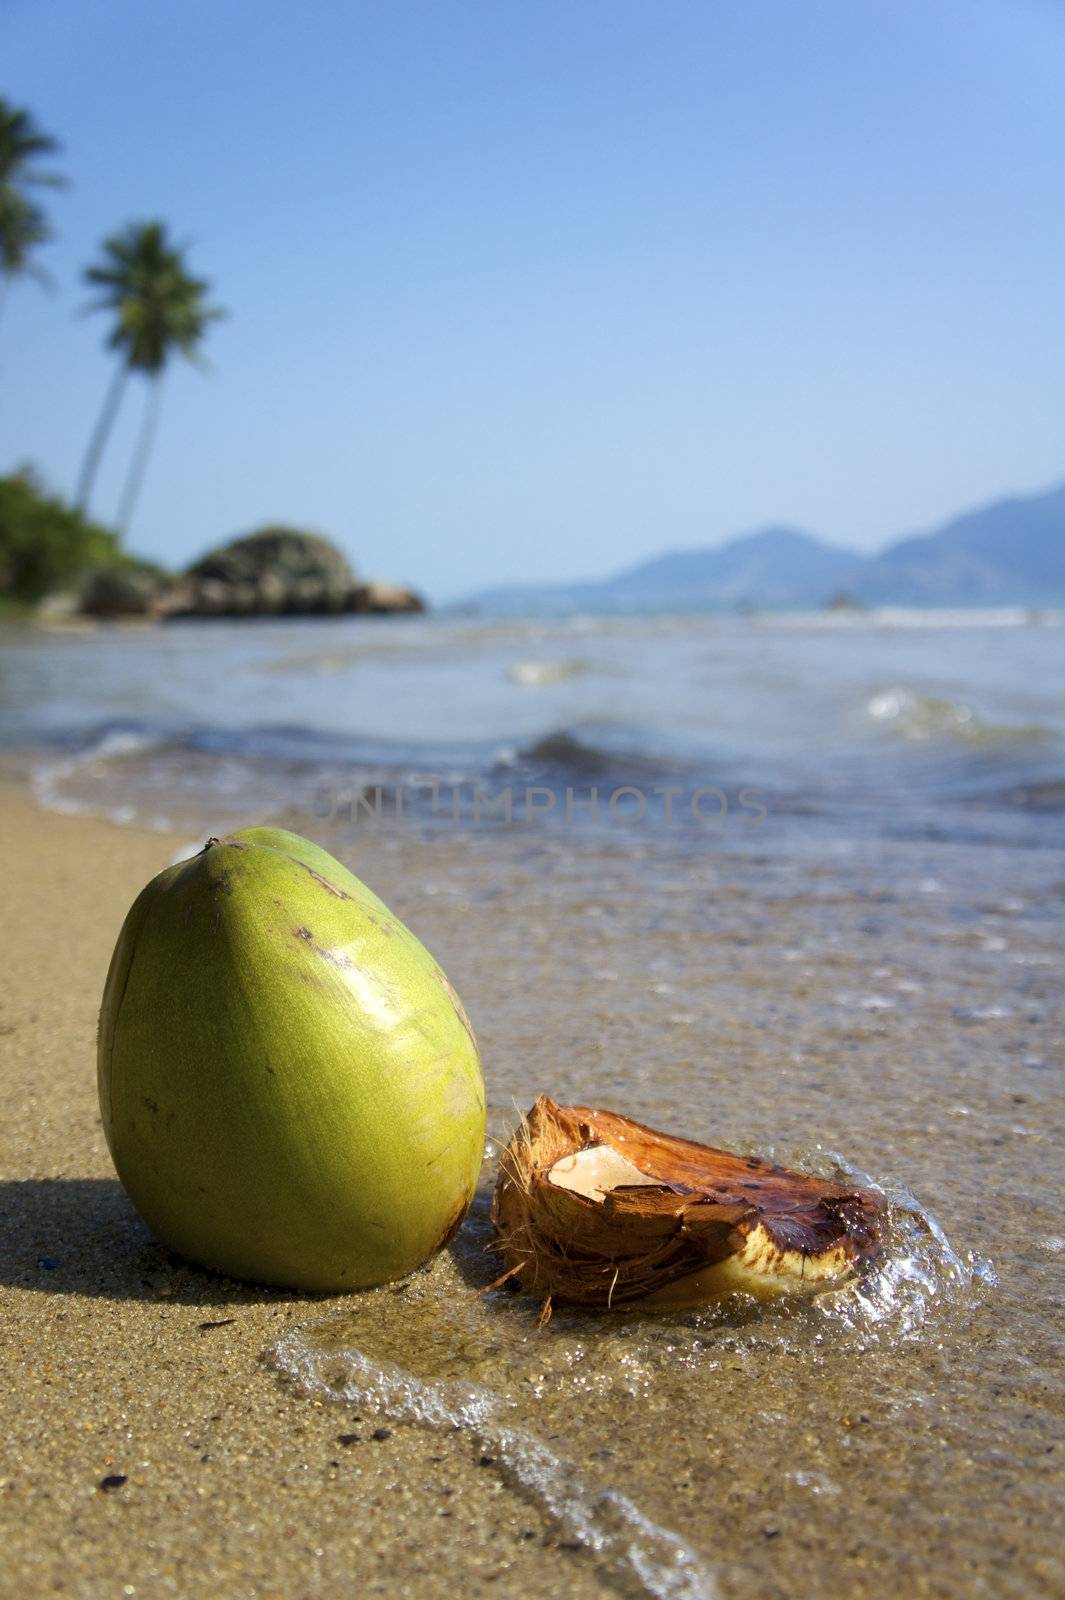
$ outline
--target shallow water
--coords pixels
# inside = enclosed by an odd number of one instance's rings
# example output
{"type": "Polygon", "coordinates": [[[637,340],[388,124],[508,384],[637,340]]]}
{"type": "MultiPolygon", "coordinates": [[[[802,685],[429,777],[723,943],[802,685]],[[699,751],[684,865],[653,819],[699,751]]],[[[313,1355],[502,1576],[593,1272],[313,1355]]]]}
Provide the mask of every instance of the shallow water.
{"type": "MultiPolygon", "coordinates": [[[[975,1305],[980,1288],[995,1281],[988,1263],[959,1260],[936,1225],[909,1197],[895,1197],[887,1256],[857,1291],[767,1311],[741,1300],[678,1317],[600,1316],[555,1313],[547,1327],[511,1293],[483,1288],[493,1240],[488,1214],[489,1173],[461,1241],[446,1259],[401,1287],[362,1297],[351,1313],[306,1324],[287,1335],[269,1355],[278,1370],[304,1393],[351,1405],[362,1424],[401,1423],[445,1433],[460,1431],[480,1464],[555,1520],[564,1544],[621,1592],[691,1600],[717,1593],[730,1502],[752,1490],[739,1473],[718,1500],[714,1486],[729,1459],[728,1430],[786,1435],[797,1370],[817,1373],[841,1405],[839,1362],[859,1364],[886,1343],[922,1338],[930,1318],[940,1325],[975,1305]],[[757,1395],[736,1406],[734,1391],[753,1386],[757,1395]],[[396,1292],[403,1292],[403,1317],[396,1317],[396,1292]]],[[[778,1539],[808,1495],[831,1497],[843,1492],[832,1471],[852,1480],[849,1432],[843,1454],[819,1438],[813,1465],[788,1467],[758,1530],[764,1540],[778,1539]]],[[[868,1414],[839,1417],[843,1431],[870,1424],[868,1414]]],[[[740,1568],[741,1588],[752,1576],[740,1568]]]]}
{"type": "Polygon", "coordinates": [[[893,1199],[891,1243],[881,1270],[859,1288],[806,1305],[764,1311],[742,1303],[685,1315],[588,1317],[559,1310],[538,1329],[538,1305],[504,1286],[476,1296],[499,1273],[486,1216],[492,1152],[475,1212],[453,1250],[403,1288],[358,1297],[340,1317],[308,1320],[271,1358],[300,1387],[363,1419],[464,1432],[472,1456],[558,1519],[563,1545],[621,1592],[672,1596],[1053,1594],[1064,1576],[1056,1537],[1065,1397],[1059,1277],[1063,1239],[1060,949],[1065,865],[1053,852],[893,841],[798,856],[792,848],[701,859],[660,846],[635,856],[556,839],[525,842],[460,833],[425,844],[386,830],[345,853],[426,937],[464,993],[484,1048],[495,1143],[539,1091],[623,1110],[655,1125],[818,1171],[870,1177],[893,1199]]]}
{"type": "Polygon", "coordinates": [[[309,1316],[269,1357],[296,1398],[329,1396],[344,1417],[460,1433],[473,1459],[557,1521],[561,1547],[614,1591],[672,1597],[1051,1596],[1065,1591],[1059,1538],[1065,1398],[1061,1271],[1065,1248],[1062,932],[1065,927],[1065,653],[1061,626],[878,619],[836,625],[655,619],[557,624],[432,624],[176,630],[0,643],[0,730],[45,803],[185,826],[191,840],[240,821],[276,818],[332,847],[418,931],[459,988],[483,1046],[494,1150],[538,1093],[618,1110],[666,1130],[821,1171],[865,1174],[893,1200],[892,1245],[875,1278],[828,1301],[767,1311],[744,1305],[659,1317],[556,1315],[540,1330],[537,1305],[504,1286],[478,1295],[499,1273],[486,1221],[492,1150],[471,1219],[451,1250],[402,1286],[352,1298],[341,1314],[309,1316]],[[639,822],[566,808],[566,791],[679,788],[672,819],[660,794],[639,822]],[[553,795],[530,815],[477,817],[473,791],[510,787],[553,795]],[[454,785],[396,820],[394,795],[432,773],[454,785]],[[692,814],[690,793],[718,784],[730,806],[714,826],[692,814]],[[342,800],[375,781],[389,797],[376,818],[342,800]],[[758,787],[764,816],[735,803],[744,786],[758,787]]]}

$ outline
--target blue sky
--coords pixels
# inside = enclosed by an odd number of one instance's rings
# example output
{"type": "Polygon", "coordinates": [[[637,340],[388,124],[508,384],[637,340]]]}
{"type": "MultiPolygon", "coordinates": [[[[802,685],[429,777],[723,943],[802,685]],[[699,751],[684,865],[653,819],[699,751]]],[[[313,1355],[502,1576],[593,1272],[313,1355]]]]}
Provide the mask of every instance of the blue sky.
{"type": "MultiPolygon", "coordinates": [[[[0,326],[0,471],[31,459],[57,488],[69,492],[109,375],[103,319],[81,316],[80,272],[104,235],[132,218],[166,218],[231,316],[211,333],[207,376],[181,363],[168,371],[161,432],[129,543],[172,564],[268,519],[327,531],[365,572],[411,580],[440,598],[488,584],[602,574],[669,546],[702,544],[783,519],[838,542],[870,549],[1003,492],[1035,490],[1065,479],[1065,11],[1055,0],[380,0],[323,0],[300,7],[268,1],[0,0],[0,94],[29,108],[60,141],[72,188],[49,201],[59,238],[41,257],[60,286],[53,296],[21,283],[9,294],[0,326]]],[[[93,501],[103,520],[114,514],[142,400],[131,390],[93,501]]]]}

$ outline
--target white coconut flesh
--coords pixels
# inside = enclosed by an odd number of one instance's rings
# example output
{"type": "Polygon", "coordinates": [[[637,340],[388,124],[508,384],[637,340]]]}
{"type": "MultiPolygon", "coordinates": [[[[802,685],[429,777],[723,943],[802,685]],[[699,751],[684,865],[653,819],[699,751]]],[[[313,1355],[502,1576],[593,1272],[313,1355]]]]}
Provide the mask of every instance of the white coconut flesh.
{"type": "Polygon", "coordinates": [[[661,1181],[643,1173],[625,1157],[609,1144],[590,1145],[556,1160],[546,1174],[547,1180],[555,1186],[581,1195],[590,1200],[601,1203],[607,1194],[619,1188],[641,1186],[659,1187],[661,1181]]]}

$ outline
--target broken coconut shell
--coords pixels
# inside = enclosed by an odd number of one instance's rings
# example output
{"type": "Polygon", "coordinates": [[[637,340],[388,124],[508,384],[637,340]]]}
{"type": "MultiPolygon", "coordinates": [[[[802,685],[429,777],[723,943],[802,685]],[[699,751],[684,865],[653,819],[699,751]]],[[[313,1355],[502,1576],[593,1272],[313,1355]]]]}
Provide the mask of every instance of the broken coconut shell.
{"type": "Polygon", "coordinates": [[[692,1307],[737,1290],[765,1299],[784,1293],[813,1293],[843,1286],[879,1252],[883,1204],[875,1192],[785,1170],[757,1157],[745,1157],[658,1132],[621,1115],[579,1106],[562,1107],[541,1095],[501,1155],[492,1214],[507,1271],[528,1293],[584,1306],[615,1307],[637,1300],[646,1306],[692,1307]]]}

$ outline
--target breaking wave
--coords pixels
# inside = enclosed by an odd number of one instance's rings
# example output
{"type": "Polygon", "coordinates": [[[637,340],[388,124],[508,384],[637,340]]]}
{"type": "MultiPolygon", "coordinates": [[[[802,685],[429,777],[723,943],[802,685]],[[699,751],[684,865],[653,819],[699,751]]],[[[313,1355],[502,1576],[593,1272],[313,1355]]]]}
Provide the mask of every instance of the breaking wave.
{"type": "Polygon", "coordinates": [[[509,681],[522,687],[537,687],[553,685],[584,674],[591,670],[590,663],[582,658],[566,659],[524,660],[512,664],[507,670],[506,675],[509,681]]]}
{"type": "Polygon", "coordinates": [[[866,704],[866,714],[874,724],[887,728],[905,740],[917,743],[959,742],[969,745],[988,745],[1012,742],[1031,743],[1053,737],[1053,730],[1038,724],[998,724],[982,719],[964,702],[944,697],[934,697],[903,688],[893,688],[876,693],[866,704]]]}

